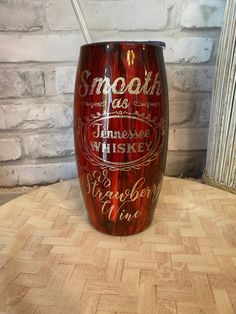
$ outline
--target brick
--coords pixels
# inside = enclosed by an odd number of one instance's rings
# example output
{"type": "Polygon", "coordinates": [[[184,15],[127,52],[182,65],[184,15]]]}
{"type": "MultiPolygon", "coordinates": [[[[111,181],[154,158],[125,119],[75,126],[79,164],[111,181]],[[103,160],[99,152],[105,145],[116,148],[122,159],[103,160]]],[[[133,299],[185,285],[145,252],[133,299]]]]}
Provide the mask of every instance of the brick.
{"type": "Polygon", "coordinates": [[[167,159],[167,163],[165,173],[165,175],[169,176],[186,177],[201,177],[204,166],[205,166],[206,154],[205,152],[200,153],[198,152],[176,152],[169,151],[168,154],[167,159]]]}
{"type": "Polygon", "coordinates": [[[0,31],[33,31],[38,30],[43,28],[43,7],[41,1],[35,0],[34,1],[28,0],[23,0],[19,1],[13,0],[9,0],[5,1],[1,1],[0,20],[0,31]]]}
{"type": "Polygon", "coordinates": [[[24,162],[24,164],[12,165],[2,165],[0,168],[0,186],[10,187],[20,185],[28,185],[47,184],[54,183],[62,179],[65,180],[74,178],[77,176],[76,167],[74,159],[56,159],[58,160],[43,161],[39,164],[32,164],[28,162],[24,162]]]}
{"type": "MultiPolygon", "coordinates": [[[[79,29],[78,21],[77,20],[71,4],[70,1],[64,0],[47,0],[46,3],[46,16],[49,29],[54,31],[59,30],[75,30],[79,29]]],[[[86,19],[87,21],[87,16],[86,19]]]]}
{"type": "Polygon", "coordinates": [[[206,62],[210,60],[213,48],[213,43],[214,43],[213,39],[209,38],[197,37],[184,37],[176,39],[172,38],[163,38],[163,41],[165,41],[167,46],[166,50],[164,52],[165,59],[167,62],[178,63],[199,63],[206,62]]]}
{"type": "Polygon", "coordinates": [[[172,150],[176,151],[181,150],[185,151],[192,150],[204,150],[207,148],[208,130],[207,128],[171,128],[169,131],[169,144],[168,146],[169,150],[172,150]]]}
{"type": "Polygon", "coordinates": [[[62,128],[71,127],[73,119],[72,105],[68,103],[51,103],[46,100],[43,101],[43,103],[32,103],[32,100],[30,103],[25,100],[25,101],[14,104],[8,104],[0,105],[0,129],[24,129],[55,128],[62,128]]]}
{"type": "MultiPolygon", "coordinates": [[[[0,51],[0,62],[13,62],[36,61],[54,62],[69,61],[77,61],[78,59],[80,46],[85,43],[81,33],[77,34],[67,33],[69,34],[60,34],[21,36],[22,37],[12,36],[0,35],[0,40],[2,44],[2,47],[0,51]]],[[[175,39],[171,37],[167,37],[158,39],[166,42],[167,47],[164,51],[165,61],[173,63],[182,63],[186,62],[191,63],[198,63],[210,61],[213,47],[213,39],[209,38],[195,37],[184,37],[175,39]]],[[[134,40],[138,41],[143,40],[156,40],[156,32],[132,32],[132,37],[130,32],[116,32],[96,32],[97,41],[122,40],[134,40]]]]}
{"type": "Polygon", "coordinates": [[[17,97],[39,97],[43,96],[45,92],[44,85],[44,77],[43,72],[34,70],[24,70],[26,71],[18,70],[10,70],[0,69],[0,98],[17,97]]]}
{"type": "MultiPolygon", "coordinates": [[[[118,1],[114,0],[106,1],[90,1],[83,1],[83,10],[90,29],[103,30],[115,30],[113,29],[122,30],[159,30],[165,28],[168,20],[168,8],[164,1],[148,0],[145,3],[145,13],[144,15],[143,1],[139,0],[133,1],[134,0],[118,1]]],[[[73,30],[78,28],[78,23],[74,17],[74,13],[68,0],[48,0],[46,7],[48,25],[51,30],[73,30]]]]}
{"type": "Polygon", "coordinates": [[[87,13],[86,15],[90,17],[88,21],[89,26],[92,28],[106,29],[131,30],[145,29],[156,30],[165,28],[168,18],[168,11],[167,7],[163,1],[149,0],[145,2],[145,13],[144,15],[143,0],[128,0],[126,1],[100,1],[102,2],[94,1],[89,1],[89,5],[84,7],[87,13]],[[96,19],[93,17],[96,16],[96,19]]]}
{"type": "Polygon", "coordinates": [[[214,75],[214,69],[216,69],[212,66],[185,67],[183,66],[184,67],[179,67],[172,72],[171,78],[171,82],[174,88],[181,91],[188,92],[193,92],[197,91],[208,92],[212,91],[214,75]]]}
{"type": "Polygon", "coordinates": [[[57,67],[56,70],[56,89],[57,93],[62,94],[74,93],[75,81],[76,71],[76,67],[57,67]]]}
{"type": "Polygon", "coordinates": [[[22,155],[22,152],[21,143],[19,139],[11,138],[1,138],[0,141],[0,161],[8,161],[20,159],[22,155]]]}
{"type": "Polygon", "coordinates": [[[30,36],[26,35],[18,36],[14,35],[8,36],[4,35],[0,35],[1,48],[0,51],[0,62],[22,62],[29,61],[50,62],[73,61],[77,61],[79,53],[80,46],[85,43],[82,34],[69,34],[59,34],[37,35],[32,35],[30,36]]]}
{"type": "Polygon", "coordinates": [[[225,8],[225,0],[207,0],[199,1],[195,0],[184,4],[180,13],[180,25],[185,28],[201,28],[220,27],[222,26],[225,8]]]}
{"type": "Polygon", "coordinates": [[[192,119],[194,112],[194,102],[191,100],[187,101],[183,101],[175,102],[171,102],[169,106],[170,108],[170,124],[182,124],[188,122],[192,119]]]}
{"type": "Polygon", "coordinates": [[[210,120],[211,104],[211,99],[206,99],[202,101],[200,105],[199,118],[199,122],[202,124],[208,124],[210,120]]]}
{"type": "Polygon", "coordinates": [[[72,129],[68,131],[65,131],[60,133],[44,134],[33,134],[24,137],[23,142],[24,149],[26,157],[37,158],[57,157],[66,156],[70,156],[74,154],[74,149],[72,129]]]}

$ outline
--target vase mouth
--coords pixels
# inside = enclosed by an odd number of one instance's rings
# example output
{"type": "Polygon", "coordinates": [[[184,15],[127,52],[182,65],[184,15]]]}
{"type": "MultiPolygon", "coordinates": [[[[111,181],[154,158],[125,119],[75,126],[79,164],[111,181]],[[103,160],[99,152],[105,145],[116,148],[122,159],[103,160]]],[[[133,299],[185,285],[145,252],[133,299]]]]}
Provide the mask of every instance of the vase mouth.
{"type": "Polygon", "coordinates": [[[166,43],[162,41],[102,41],[100,42],[96,42],[82,45],[81,47],[90,47],[102,45],[107,45],[108,47],[106,48],[109,48],[109,45],[113,45],[111,46],[118,45],[133,45],[150,46],[155,46],[163,48],[166,48],[166,43]]]}

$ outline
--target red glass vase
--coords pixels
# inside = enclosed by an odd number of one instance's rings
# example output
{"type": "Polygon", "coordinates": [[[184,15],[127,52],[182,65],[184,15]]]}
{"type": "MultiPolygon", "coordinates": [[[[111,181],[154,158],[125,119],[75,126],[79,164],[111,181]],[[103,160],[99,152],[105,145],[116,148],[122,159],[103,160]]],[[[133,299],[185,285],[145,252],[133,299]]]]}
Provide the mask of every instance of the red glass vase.
{"type": "Polygon", "coordinates": [[[113,235],[131,235],[142,231],[148,227],[152,221],[162,182],[166,160],[168,136],[168,94],[165,67],[163,57],[163,48],[165,44],[161,42],[105,42],[85,45],[81,47],[75,87],[74,118],[74,133],[76,160],[81,188],[89,219],[92,225],[101,232],[113,235]]]}

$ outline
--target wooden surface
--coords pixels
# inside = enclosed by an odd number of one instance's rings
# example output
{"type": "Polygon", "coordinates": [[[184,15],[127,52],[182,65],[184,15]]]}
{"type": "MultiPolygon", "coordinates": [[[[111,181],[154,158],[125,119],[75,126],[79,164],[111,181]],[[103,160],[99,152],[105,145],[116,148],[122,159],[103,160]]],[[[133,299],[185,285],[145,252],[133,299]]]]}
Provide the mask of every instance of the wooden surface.
{"type": "Polygon", "coordinates": [[[51,314],[70,313],[124,314],[145,313],[184,313],[188,314],[203,313],[236,313],[236,196],[192,181],[170,178],[165,178],[153,225],[143,233],[128,237],[113,237],[99,233],[92,228],[87,220],[77,181],[70,181],[42,188],[19,198],[0,207],[0,313],[44,313],[51,314]]]}

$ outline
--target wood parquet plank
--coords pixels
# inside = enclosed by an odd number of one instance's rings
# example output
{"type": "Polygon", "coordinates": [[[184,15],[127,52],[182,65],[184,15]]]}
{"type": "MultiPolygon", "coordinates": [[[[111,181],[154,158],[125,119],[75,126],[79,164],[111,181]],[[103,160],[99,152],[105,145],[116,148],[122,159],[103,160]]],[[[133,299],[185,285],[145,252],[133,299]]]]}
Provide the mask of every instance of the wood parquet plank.
{"type": "Polygon", "coordinates": [[[0,313],[69,314],[151,314],[184,313],[188,314],[211,313],[226,314],[236,313],[236,196],[195,182],[171,178],[165,178],[159,202],[156,210],[153,224],[143,233],[128,237],[114,237],[97,232],[88,222],[77,180],[69,181],[42,188],[25,195],[0,207],[0,313]]]}

